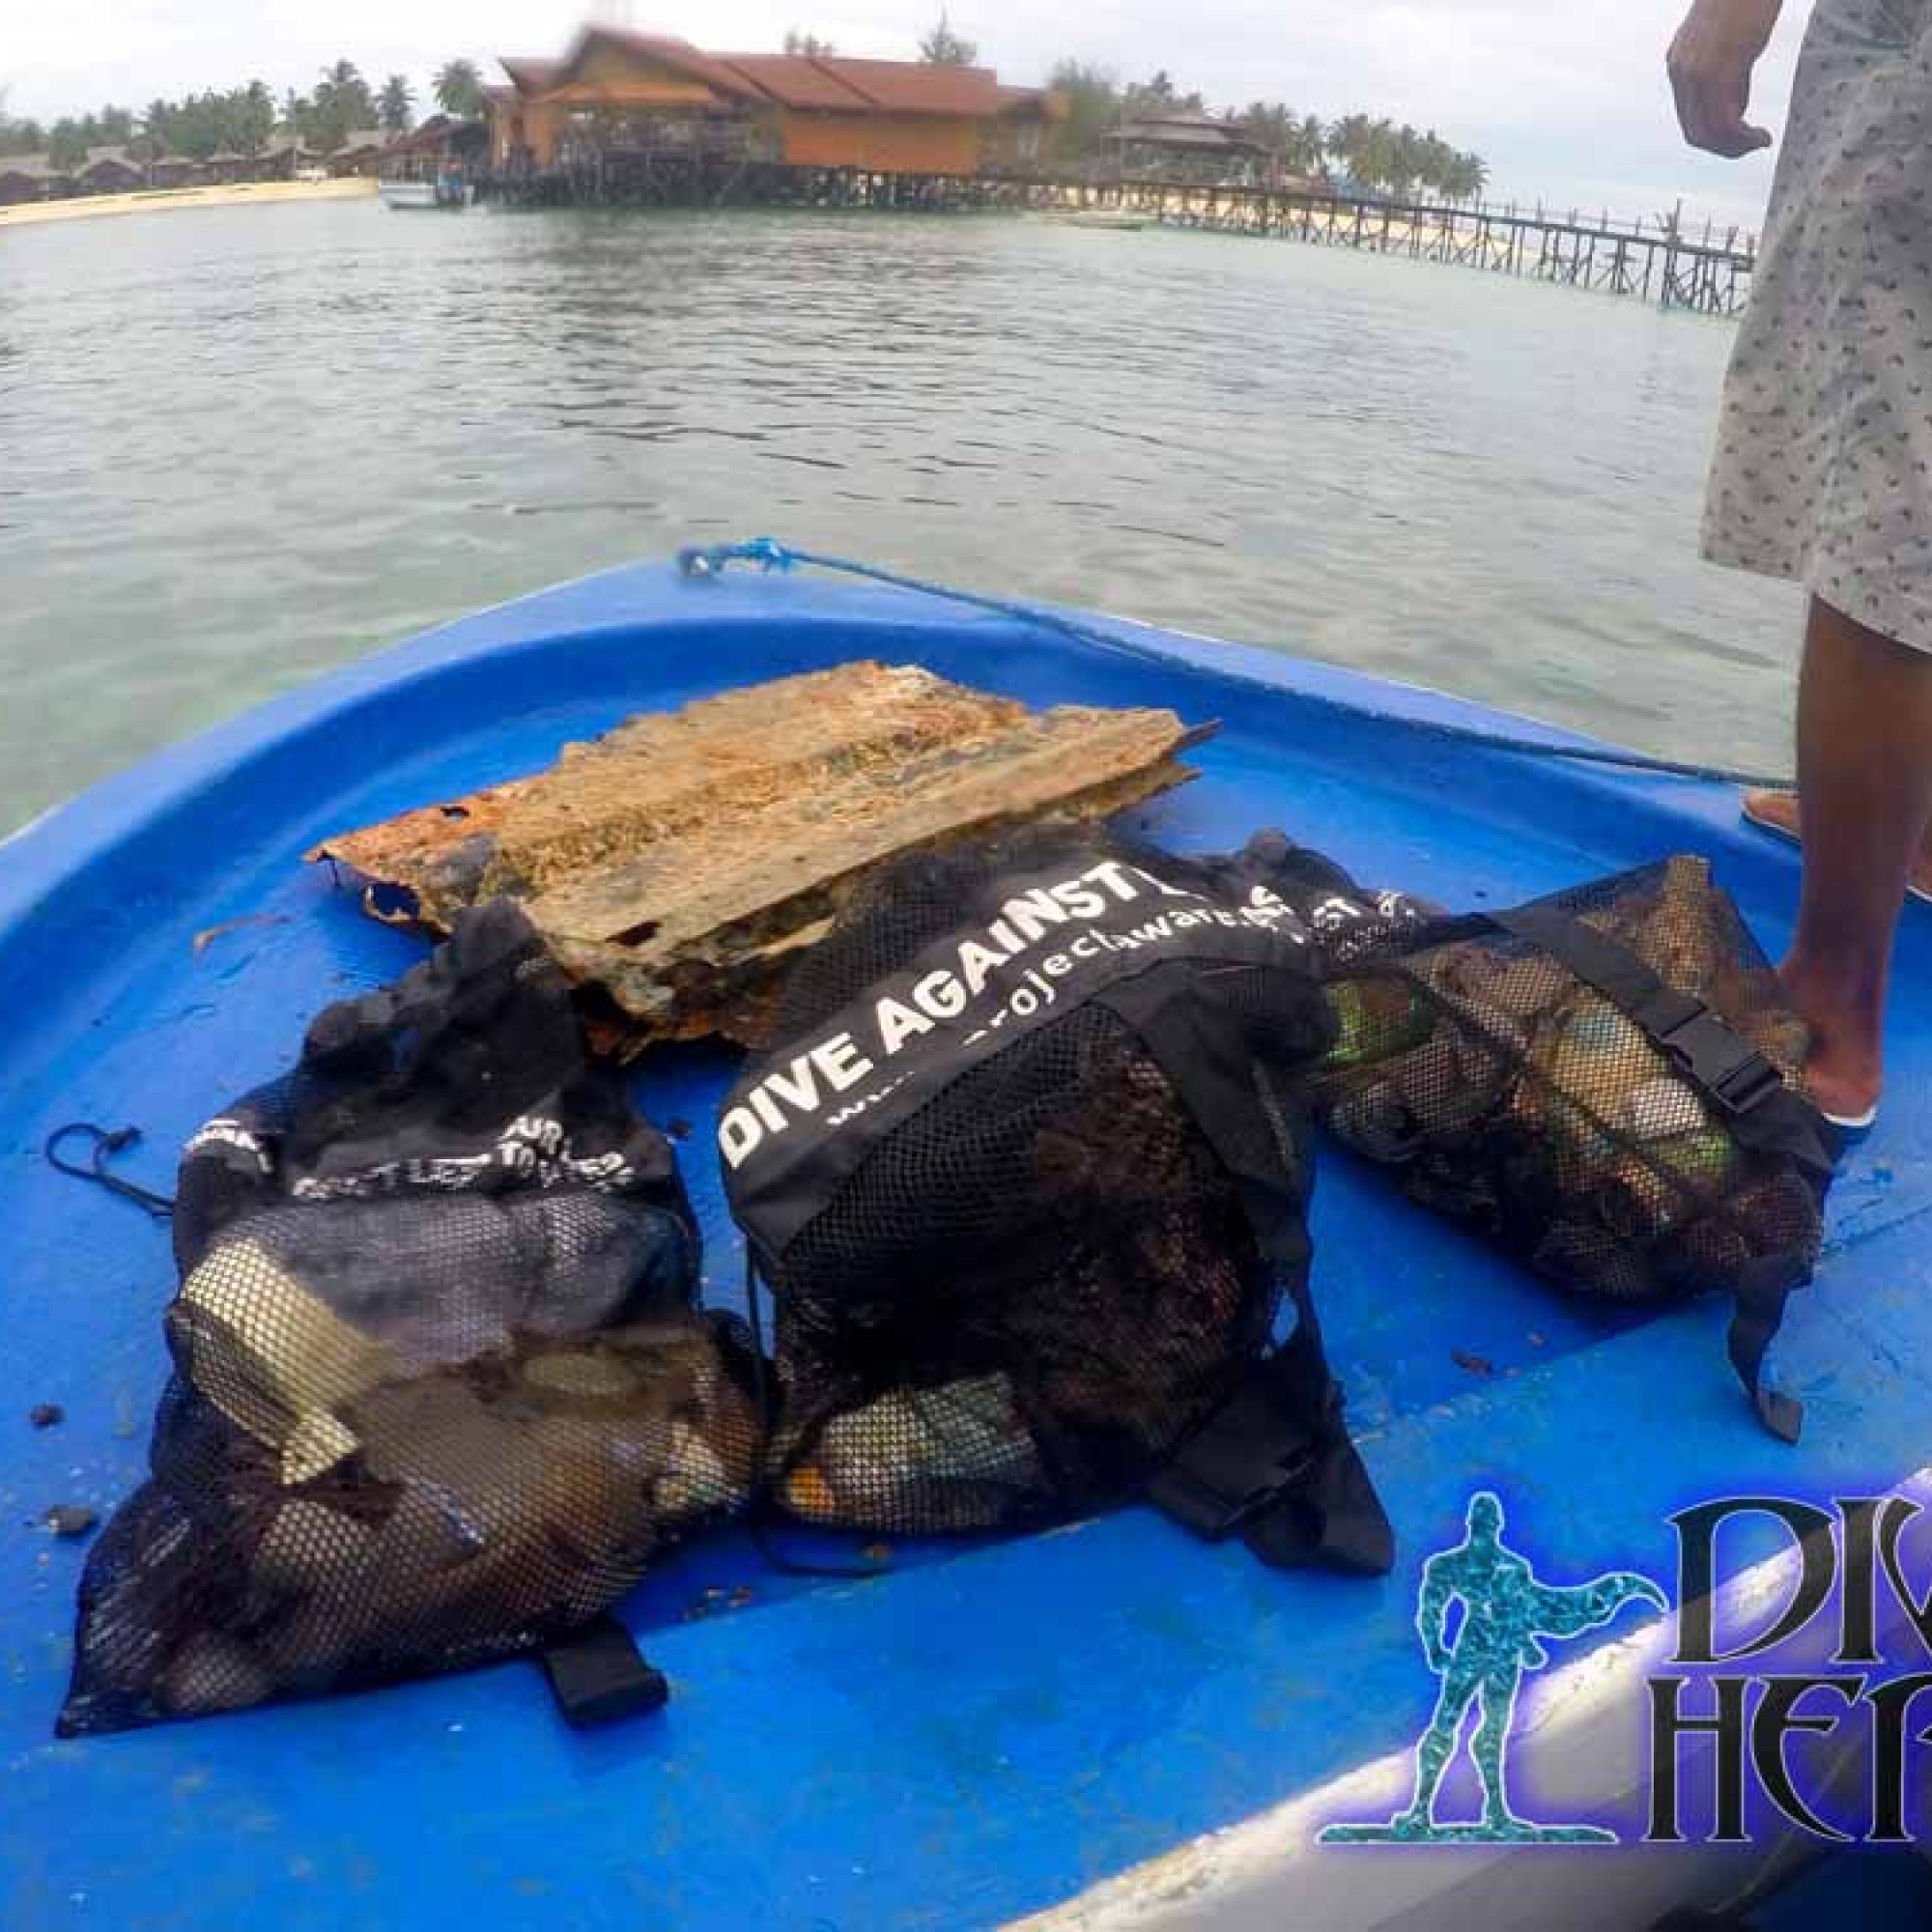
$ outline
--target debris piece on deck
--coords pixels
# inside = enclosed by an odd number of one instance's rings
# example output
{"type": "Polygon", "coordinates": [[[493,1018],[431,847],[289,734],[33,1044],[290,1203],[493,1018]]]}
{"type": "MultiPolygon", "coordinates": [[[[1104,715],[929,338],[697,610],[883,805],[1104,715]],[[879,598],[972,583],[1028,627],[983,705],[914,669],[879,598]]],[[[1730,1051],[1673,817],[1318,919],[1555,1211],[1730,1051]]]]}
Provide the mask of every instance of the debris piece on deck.
{"type": "Polygon", "coordinates": [[[66,1539],[74,1539],[84,1536],[93,1529],[98,1520],[96,1512],[82,1505],[61,1504],[49,1508],[44,1514],[43,1520],[46,1526],[55,1536],[66,1539]]]}
{"type": "Polygon", "coordinates": [[[65,1409],[58,1404],[41,1403],[33,1406],[28,1412],[28,1421],[35,1430],[44,1430],[58,1425],[65,1420],[65,1409]]]}
{"type": "Polygon", "coordinates": [[[193,936],[191,944],[194,955],[199,958],[215,940],[235,931],[257,925],[280,925],[290,923],[290,915],[257,912],[233,918],[198,931],[193,936]]]}
{"type": "Polygon", "coordinates": [[[365,880],[364,906],[376,917],[446,930],[461,908],[505,894],[519,901],[573,979],[608,1001],[607,1042],[630,1053],[650,1040],[724,1035],[753,1045],[765,1041],[785,966],[798,950],[819,939],[859,882],[899,854],[1035,818],[1101,818],[1192,778],[1176,754],[1208,735],[1165,710],[1061,706],[1042,711],[907,667],[859,662],[725,693],[673,712],[638,714],[596,741],[566,746],[551,769],[326,839],[306,856],[350,866],[365,880]]]}

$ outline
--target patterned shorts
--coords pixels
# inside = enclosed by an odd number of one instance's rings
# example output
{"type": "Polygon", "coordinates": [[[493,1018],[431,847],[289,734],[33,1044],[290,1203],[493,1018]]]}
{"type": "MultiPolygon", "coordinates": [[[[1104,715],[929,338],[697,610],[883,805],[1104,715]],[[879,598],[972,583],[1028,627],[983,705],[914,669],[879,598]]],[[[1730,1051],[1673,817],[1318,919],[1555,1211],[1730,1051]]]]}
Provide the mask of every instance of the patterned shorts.
{"type": "Polygon", "coordinates": [[[1911,647],[1932,653],[1932,0],[1818,0],[1804,43],[1753,289],[1729,368],[1703,527],[1703,552],[1712,561],[1797,581],[1833,609],[1911,647]]]}

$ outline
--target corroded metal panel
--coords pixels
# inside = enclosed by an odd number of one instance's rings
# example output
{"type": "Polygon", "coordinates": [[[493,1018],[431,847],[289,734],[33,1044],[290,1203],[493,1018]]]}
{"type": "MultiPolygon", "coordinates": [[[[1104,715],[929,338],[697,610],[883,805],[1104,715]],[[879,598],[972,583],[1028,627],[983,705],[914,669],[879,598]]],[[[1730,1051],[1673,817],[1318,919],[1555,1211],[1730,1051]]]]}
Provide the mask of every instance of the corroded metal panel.
{"type": "MultiPolygon", "coordinates": [[[[1043,710],[952,683],[919,668],[860,662],[726,693],[672,712],[639,714],[592,742],[566,746],[551,769],[327,839],[312,852],[410,895],[403,914],[442,931],[461,908],[504,894],[521,902],[574,979],[609,997],[611,1041],[632,1051],[652,1039],[724,1035],[754,1044],[763,1037],[787,956],[820,937],[856,883],[901,853],[1028,819],[1105,816],[1193,776],[1176,755],[1202,736],[1169,711],[1065,706],[1043,710]]],[[[394,917],[391,895],[364,895],[377,917],[394,917]]]]}

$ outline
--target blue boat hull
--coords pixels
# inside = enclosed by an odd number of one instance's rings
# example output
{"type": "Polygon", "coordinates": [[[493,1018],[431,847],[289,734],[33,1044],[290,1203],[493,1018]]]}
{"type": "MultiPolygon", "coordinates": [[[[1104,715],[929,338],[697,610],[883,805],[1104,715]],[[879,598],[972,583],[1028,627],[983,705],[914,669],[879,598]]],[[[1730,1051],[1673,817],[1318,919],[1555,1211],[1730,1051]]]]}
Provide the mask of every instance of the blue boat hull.
{"type": "MultiPolygon", "coordinates": [[[[464,620],[270,704],[98,788],[0,848],[0,1092],[8,1096],[0,1250],[14,1373],[0,1493],[16,1527],[0,1542],[1,1924],[230,1926],[257,1913],[285,1932],[424,1925],[970,1927],[1031,1913],[1401,1748],[1428,1713],[1410,1616],[1420,1561],[1456,1537],[1470,1489],[1492,1486],[1551,1576],[1666,1563],[1665,1516],[1692,1498],[1743,1491],[1871,1493],[1921,1463],[1932,1310],[1922,1240],[1932,920],[1906,922],[1889,1117],[1838,1183],[1822,1276],[1795,1304],[1777,1360],[1808,1421],[1796,1450],[1763,1434],[1723,1365],[1721,1307],[1633,1323],[1559,1298],[1331,1154],[1318,1188],[1316,1288],[1355,1434],[1402,1541],[1397,1573],[1381,1581],[1267,1574],[1136,1507],[1053,1537],[904,1551],[882,1581],[828,1584],[776,1575],[734,1537],[676,1561],[624,1606],[676,1692],[664,1718],[581,1737],[557,1723],[537,1671],[522,1664],[309,1706],[55,1745],[80,1551],[20,1525],[58,1501],[107,1511],[137,1480],[164,1363],[158,1316],[173,1285],[164,1227],[45,1168],[41,1144],[65,1121],[137,1123],[146,1140],[122,1165],[165,1187],[179,1141],[228,1097],[287,1065],[316,1007],[389,980],[422,952],[298,855],[327,834],[535,767],[631,712],[858,656],[911,662],[1030,700],[1160,704],[1223,729],[1194,755],[1203,778],[1147,810],[1150,831],[1179,848],[1225,848],[1276,824],[1374,882],[1404,885],[1458,906],[1498,905],[1683,848],[1707,851],[1770,950],[1783,944],[1797,878],[1791,854],[1742,830],[1723,787],[1543,761],[1433,733],[1431,724],[1535,726],[1286,658],[1124,627],[1119,652],[901,594],[775,578],[687,582],[657,566],[615,572],[464,620]],[[22,1412],[43,1401],[66,1408],[60,1428],[30,1433],[22,1412]]],[[[654,1118],[694,1122],[684,1165],[705,1230],[708,1293],[735,1299],[739,1251],[721,1200],[706,1132],[732,1056],[688,1047],[646,1056],[638,1091],[654,1118]]]]}

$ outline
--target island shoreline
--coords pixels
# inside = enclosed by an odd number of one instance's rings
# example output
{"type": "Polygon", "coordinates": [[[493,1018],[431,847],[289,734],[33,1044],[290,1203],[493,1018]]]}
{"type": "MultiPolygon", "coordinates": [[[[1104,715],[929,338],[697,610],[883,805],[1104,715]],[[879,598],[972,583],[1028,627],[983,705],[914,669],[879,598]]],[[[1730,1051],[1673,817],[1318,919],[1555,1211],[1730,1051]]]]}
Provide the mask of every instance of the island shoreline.
{"type": "Polygon", "coordinates": [[[217,185],[182,188],[139,190],[128,193],[81,196],[43,202],[28,202],[0,207],[0,230],[61,221],[201,208],[311,201],[332,201],[375,198],[378,185],[373,178],[352,176],[321,182],[270,182],[217,185]]]}

